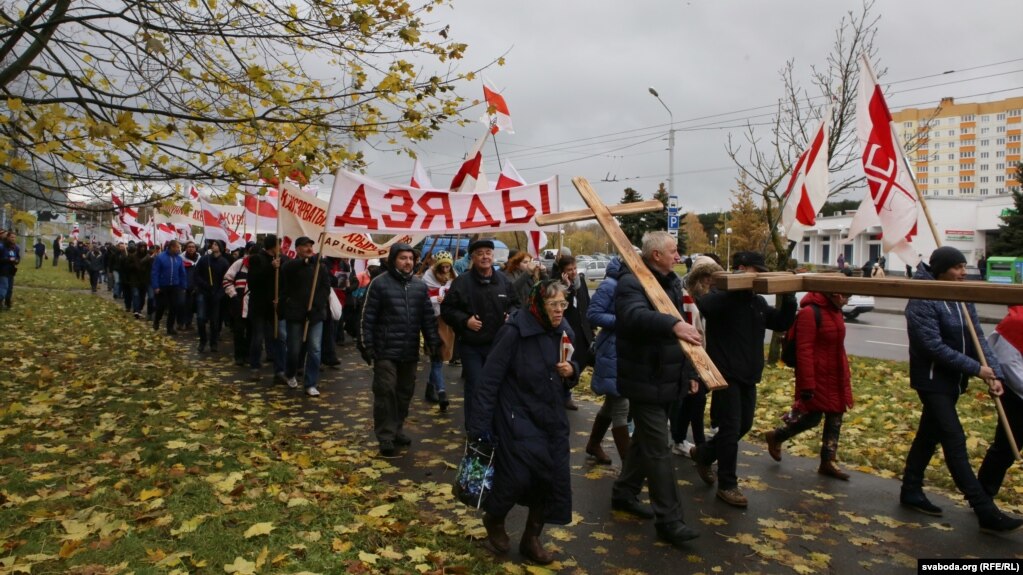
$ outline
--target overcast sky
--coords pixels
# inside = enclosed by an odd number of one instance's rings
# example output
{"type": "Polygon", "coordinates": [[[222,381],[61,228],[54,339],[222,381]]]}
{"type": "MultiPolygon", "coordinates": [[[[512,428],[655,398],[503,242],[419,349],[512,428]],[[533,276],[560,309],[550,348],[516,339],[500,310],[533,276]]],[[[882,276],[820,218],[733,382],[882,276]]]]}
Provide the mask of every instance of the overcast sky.
{"type": "MultiPolygon", "coordinates": [[[[437,11],[438,22],[451,25],[451,38],[470,44],[466,67],[478,66],[508,51],[506,66],[489,69],[484,75],[504,93],[517,133],[496,136],[502,161],[510,161],[531,182],[559,175],[563,210],[583,205],[569,179],[586,176],[607,202],[616,204],[626,186],[634,187],[647,198],[668,175],[667,135],[669,114],[647,90],[654,86],[674,115],[676,129],[675,188],[683,209],[703,212],[727,209],[737,171],[724,150],[728,132],[740,137],[744,122],[765,123],[783,88],[777,73],[788,59],[795,59],[796,73],[807,88],[811,65],[823,66],[841,18],[850,10],[859,12],[861,3],[847,0],[717,0],[612,2],[604,0],[455,0],[454,7],[437,11]]],[[[961,101],[988,101],[1023,95],[1023,7],[1019,0],[878,0],[873,12],[881,17],[877,41],[891,108],[935,106],[944,95],[961,101]],[[949,71],[954,73],[907,82],[949,71]]],[[[451,126],[416,148],[437,187],[446,187],[466,151],[482,133],[482,123],[465,127],[451,126]]],[[[407,183],[412,167],[412,159],[363,147],[370,164],[368,175],[391,182],[407,183]]],[[[493,144],[484,150],[488,175],[495,180],[499,169],[493,144]]],[[[459,87],[462,96],[483,99],[479,81],[459,87]]],[[[466,114],[473,119],[482,115],[482,105],[466,114]]]]}

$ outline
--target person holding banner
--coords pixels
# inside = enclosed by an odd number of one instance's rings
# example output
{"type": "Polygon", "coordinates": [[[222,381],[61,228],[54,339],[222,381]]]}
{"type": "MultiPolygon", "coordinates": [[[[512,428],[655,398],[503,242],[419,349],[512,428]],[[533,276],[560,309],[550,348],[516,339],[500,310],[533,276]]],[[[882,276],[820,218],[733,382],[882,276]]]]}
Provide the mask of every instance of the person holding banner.
{"type": "MultiPolygon", "coordinates": [[[[905,310],[909,340],[910,384],[920,398],[922,410],[917,432],[907,456],[902,481],[899,504],[928,515],[941,516],[942,509],[930,502],[923,491],[924,473],[938,445],[942,447],[946,465],[956,485],[975,512],[982,532],[999,533],[1014,531],[1023,526],[1023,519],[1008,516],[1000,511],[975,474],[970,464],[965,435],[956,407],[958,400],[966,390],[970,377],[979,377],[986,382],[990,395],[1003,396],[1003,372],[997,356],[993,354],[984,337],[974,304],[965,304],[970,317],[964,317],[960,303],[934,300],[910,299],[905,310]],[[966,321],[973,322],[982,350],[976,350],[966,331],[966,321]],[[987,358],[989,365],[983,365],[979,359],[979,351],[987,358]]],[[[965,281],[966,277],[966,257],[954,247],[944,246],[933,251],[929,259],[929,266],[921,264],[913,278],[921,280],[965,281]]]]}
{"type": "Polygon", "coordinates": [[[477,240],[468,247],[472,264],[470,270],[456,277],[441,304],[441,311],[443,320],[454,329],[458,337],[459,354],[463,365],[465,404],[465,423],[470,421],[474,390],[483,376],[483,366],[486,361],[498,331],[508,318],[510,312],[518,307],[518,301],[512,284],[501,272],[493,269],[493,257],[494,243],[490,240],[477,240]]]}
{"type": "Polygon", "coordinates": [[[414,259],[412,248],[409,244],[398,243],[391,246],[387,262],[387,271],[374,279],[367,288],[359,332],[358,348],[365,361],[373,367],[373,406],[374,428],[381,455],[385,457],[395,456],[397,448],[410,446],[412,440],[402,431],[414,392],[415,376],[419,358],[420,333],[424,338],[431,360],[439,361],[442,344],[437,331],[437,324],[426,283],[421,279],[413,275],[414,259]]]}
{"type": "MultiPolygon", "coordinates": [[[[195,264],[193,277],[195,289],[196,318],[199,338],[198,351],[204,352],[208,341],[210,351],[217,352],[221,325],[221,311],[224,292],[223,282],[226,273],[231,264],[222,254],[221,242],[217,240],[210,241],[209,251],[195,264]],[[207,323],[210,327],[207,335],[207,323]]],[[[235,321],[245,321],[241,317],[235,321]]]]}
{"type": "Polygon", "coordinates": [[[321,395],[316,386],[320,369],[323,320],[328,312],[330,287],[328,271],[314,252],[314,239],[304,236],[295,240],[296,258],[282,265],[280,275],[280,310],[287,327],[287,359],[285,373],[288,387],[297,388],[298,384],[296,377],[303,350],[305,350],[304,375],[304,388],[307,395],[315,397],[321,395]]]}
{"type": "Polygon", "coordinates": [[[269,233],[263,240],[262,250],[258,253],[248,257],[248,314],[250,330],[250,341],[247,353],[249,365],[255,376],[261,371],[263,351],[273,361],[275,383],[286,383],[286,326],[283,317],[277,317],[275,299],[275,279],[279,268],[287,259],[282,254],[279,258],[278,236],[269,233]],[[275,316],[278,321],[275,338],[275,316]]]}

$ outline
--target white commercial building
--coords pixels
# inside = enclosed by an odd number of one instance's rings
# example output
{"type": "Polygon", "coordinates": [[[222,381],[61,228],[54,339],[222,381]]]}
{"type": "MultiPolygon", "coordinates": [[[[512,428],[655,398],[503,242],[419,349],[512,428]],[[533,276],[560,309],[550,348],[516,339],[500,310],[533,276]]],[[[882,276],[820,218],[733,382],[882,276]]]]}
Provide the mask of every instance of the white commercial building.
{"type": "MultiPolygon", "coordinates": [[[[1000,215],[1014,208],[1011,194],[985,197],[929,197],[927,202],[942,244],[955,247],[964,253],[970,266],[974,266],[987,249],[988,234],[997,231],[1002,222],[1000,215]]],[[[872,228],[847,242],[848,229],[854,212],[849,211],[841,215],[818,217],[815,226],[807,230],[792,252],[792,257],[802,264],[836,266],[838,255],[844,253],[846,264],[858,268],[869,260],[876,261],[884,254],[888,272],[904,272],[906,264],[894,254],[882,253],[881,230],[879,226],[872,228]]],[[[925,261],[937,246],[922,209],[918,218],[917,235],[911,240],[918,253],[922,254],[925,261]]]]}

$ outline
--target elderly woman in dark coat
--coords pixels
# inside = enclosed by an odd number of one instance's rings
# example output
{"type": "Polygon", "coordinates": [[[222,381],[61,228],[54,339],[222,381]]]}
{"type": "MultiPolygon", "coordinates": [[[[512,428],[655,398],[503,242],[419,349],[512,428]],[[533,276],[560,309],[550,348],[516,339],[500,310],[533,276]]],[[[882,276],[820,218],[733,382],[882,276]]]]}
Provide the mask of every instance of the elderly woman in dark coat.
{"type": "Polygon", "coordinates": [[[483,504],[485,513],[483,519],[488,535],[485,545],[494,553],[506,553],[511,546],[503,523],[507,514],[516,503],[527,507],[529,511],[519,549],[524,556],[538,564],[549,564],[554,558],[540,545],[539,536],[545,523],[566,524],[571,521],[571,495],[569,457],[569,426],[562,399],[564,390],[577,384],[579,365],[563,358],[562,339],[574,335],[563,316],[567,305],[566,288],[560,281],[548,280],[534,286],[527,309],[518,310],[499,331],[484,369],[484,377],[475,396],[468,428],[470,438],[480,438],[492,433],[496,443],[493,490],[483,504]]]}

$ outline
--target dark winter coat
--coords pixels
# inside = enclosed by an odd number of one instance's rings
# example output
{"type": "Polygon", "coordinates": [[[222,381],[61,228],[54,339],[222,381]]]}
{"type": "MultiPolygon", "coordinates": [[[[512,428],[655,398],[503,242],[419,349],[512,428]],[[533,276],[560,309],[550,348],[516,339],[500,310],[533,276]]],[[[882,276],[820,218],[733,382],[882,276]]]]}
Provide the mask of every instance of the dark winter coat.
{"type": "Polygon", "coordinates": [[[729,384],[754,385],[760,381],[765,363],[764,344],[766,330],[787,331],[794,322],[797,306],[794,294],[778,295],[781,305],[777,308],[770,306],[763,297],[748,290],[726,291],[713,288],[710,292],[696,299],[697,308],[706,320],[706,349],[712,361],[729,384]]]}
{"type": "MultiPolygon", "coordinates": [[[[981,367],[976,351],[972,343],[959,302],[911,299],[905,309],[909,342],[910,368],[910,386],[917,390],[957,395],[965,392],[970,377],[978,375],[981,367]]],[[[993,354],[983,334],[974,304],[968,302],[967,308],[988,363],[1000,379],[1003,375],[997,357],[993,354]]],[[[915,272],[914,279],[933,280],[933,276],[924,264],[915,272]]]]}
{"type": "Polygon", "coordinates": [[[795,319],[796,355],[796,390],[797,404],[803,411],[833,413],[843,413],[853,405],[850,371],[844,344],[846,329],[841,310],[826,295],[811,291],[805,295],[800,303],[801,307],[795,319]],[[811,391],[814,395],[810,401],[798,400],[801,391],[811,391]],[[820,310],[820,325],[818,328],[814,306],[820,310]]]}
{"type": "Polygon", "coordinates": [[[518,307],[519,303],[512,284],[502,272],[495,270],[488,279],[481,276],[473,269],[455,278],[441,305],[441,313],[444,320],[458,335],[460,342],[471,345],[488,345],[493,342],[499,329],[505,322],[505,316],[518,307]],[[467,328],[467,322],[475,315],[484,323],[479,331],[473,331],[467,328]]]}
{"type": "Polygon", "coordinates": [[[578,274],[579,288],[570,287],[566,297],[570,305],[565,311],[564,316],[575,333],[575,349],[572,359],[585,367],[593,364],[593,359],[589,350],[594,337],[594,330],[587,317],[590,301],[589,289],[584,275],[578,274]]]}
{"type": "Polygon", "coordinates": [[[320,269],[317,278],[312,308],[308,313],[308,320],[313,323],[324,321],[329,310],[329,295],[330,289],[328,273],[325,267],[321,264],[318,255],[307,259],[294,259],[282,264],[280,275],[280,309],[282,318],[291,322],[302,322],[306,320],[309,295],[313,288],[313,279],[317,265],[320,269]]]}
{"type": "Polygon", "coordinates": [[[197,291],[208,296],[221,296],[224,291],[223,282],[224,276],[230,266],[228,258],[223,255],[214,258],[210,253],[204,256],[193,266],[193,274],[194,286],[197,291]]]}
{"type": "MultiPolygon", "coordinates": [[[[624,269],[620,275],[614,297],[617,335],[617,384],[620,395],[632,401],[668,405],[685,397],[689,391],[689,381],[698,377],[681,348],[673,326],[681,320],[671,315],[656,311],[643,290],[639,280],[630,270],[624,269]]],[[[683,307],[682,280],[673,272],[663,274],[647,266],[681,315],[683,307]]]]}
{"type": "Polygon", "coordinates": [[[605,278],[599,285],[588,306],[586,316],[589,322],[600,329],[596,339],[594,365],[591,381],[591,387],[595,394],[618,396],[617,381],[617,345],[615,309],[615,291],[618,284],[618,279],[624,267],[619,258],[615,257],[608,263],[605,278]]]}
{"type": "Polygon", "coordinates": [[[389,265],[387,272],[378,276],[372,280],[366,290],[359,332],[359,349],[372,349],[376,359],[399,361],[416,361],[419,357],[420,332],[430,350],[440,351],[441,343],[437,328],[437,322],[426,284],[422,279],[412,275],[404,276],[389,265]]]}
{"type": "Polygon", "coordinates": [[[150,285],[155,289],[159,289],[171,287],[177,287],[183,289],[188,287],[187,275],[184,266],[183,259],[180,254],[172,256],[169,251],[162,251],[153,260],[151,267],[150,285]]]}
{"type": "Polygon", "coordinates": [[[570,468],[569,424],[564,407],[564,390],[577,384],[580,365],[573,364],[574,374],[567,382],[557,374],[555,366],[560,360],[562,331],[573,335],[566,321],[552,331],[545,330],[536,318],[526,310],[515,311],[499,331],[483,371],[483,378],[475,392],[468,429],[469,437],[478,437],[490,431],[496,439],[493,490],[482,506],[489,512],[502,515],[515,504],[544,506],[546,523],[566,524],[571,521],[572,502],[570,468]]]}
{"type": "Polygon", "coordinates": [[[142,261],[135,253],[126,254],[122,262],[122,282],[129,287],[141,288],[147,285],[143,278],[142,261]]]}
{"type": "MultiPolygon", "coordinates": [[[[276,272],[273,266],[273,256],[264,250],[254,255],[249,257],[248,263],[249,317],[268,318],[273,318],[274,312],[274,300],[276,272]]],[[[288,261],[282,256],[281,267],[288,261]]]]}
{"type": "Polygon", "coordinates": [[[96,248],[87,252],[85,256],[86,269],[91,272],[97,273],[103,271],[105,267],[104,259],[102,251],[98,248],[96,248]]]}

